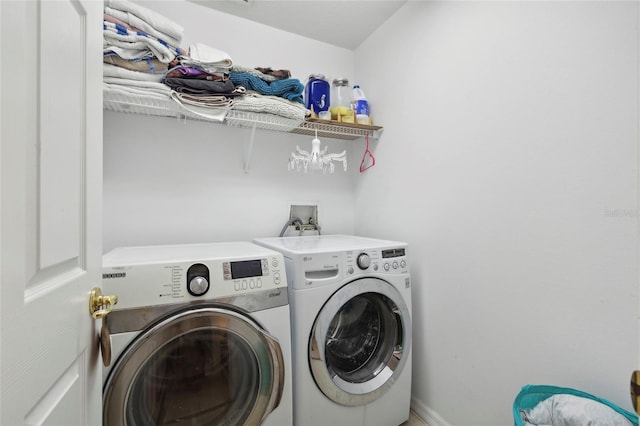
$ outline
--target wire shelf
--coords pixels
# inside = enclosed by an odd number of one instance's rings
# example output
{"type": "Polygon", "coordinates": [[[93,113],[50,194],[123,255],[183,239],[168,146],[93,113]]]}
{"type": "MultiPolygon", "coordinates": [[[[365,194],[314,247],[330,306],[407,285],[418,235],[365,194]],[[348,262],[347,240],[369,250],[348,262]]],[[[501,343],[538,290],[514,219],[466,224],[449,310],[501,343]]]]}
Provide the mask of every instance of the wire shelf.
{"type": "Polygon", "coordinates": [[[383,130],[381,126],[362,125],[358,124],[345,123],[316,119],[311,118],[299,125],[292,133],[307,135],[315,135],[316,129],[319,137],[333,138],[347,140],[353,140],[367,136],[378,139],[383,130]]]}
{"type": "Polygon", "coordinates": [[[374,126],[345,123],[315,119],[301,121],[267,113],[257,113],[231,109],[225,117],[223,122],[198,115],[186,110],[170,98],[164,99],[145,97],[105,91],[103,95],[103,109],[118,112],[170,117],[213,122],[234,127],[260,129],[313,136],[317,133],[319,137],[347,140],[354,140],[368,136],[378,139],[383,130],[382,126],[374,126]]]}
{"type": "Polygon", "coordinates": [[[146,98],[105,91],[103,94],[103,109],[126,113],[130,113],[159,116],[176,117],[181,116],[177,109],[177,104],[169,98],[165,99],[146,98]]]}

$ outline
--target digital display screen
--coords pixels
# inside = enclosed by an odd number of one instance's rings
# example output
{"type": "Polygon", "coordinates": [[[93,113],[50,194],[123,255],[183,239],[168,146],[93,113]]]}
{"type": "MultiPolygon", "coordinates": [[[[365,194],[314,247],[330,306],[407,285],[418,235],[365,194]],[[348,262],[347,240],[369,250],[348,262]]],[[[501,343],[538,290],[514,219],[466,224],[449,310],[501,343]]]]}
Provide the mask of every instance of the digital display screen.
{"type": "Polygon", "coordinates": [[[237,279],[251,277],[262,276],[262,264],[261,260],[252,260],[248,261],[243,261],[231,262],[231,271],[232,279],[237,279]]]}
{"type": "Polygon", "coordinates": [[[385,258],[400,257],[405,255],[405,250],[406,249],[403,248],[399,249],[393,249],[383,250],[382,253],[382,257],[385,258]]]}

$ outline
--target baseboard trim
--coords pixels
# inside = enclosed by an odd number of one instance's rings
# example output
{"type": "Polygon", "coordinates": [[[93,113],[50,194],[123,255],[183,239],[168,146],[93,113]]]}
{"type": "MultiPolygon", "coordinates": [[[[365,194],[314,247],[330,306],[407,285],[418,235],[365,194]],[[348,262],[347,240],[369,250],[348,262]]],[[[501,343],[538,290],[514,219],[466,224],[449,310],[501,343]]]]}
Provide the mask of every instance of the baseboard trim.
{"type": "Polygon", "coordinates": [[[451,424],[449,423],[436,412],[427,406],[423,402],[418,400],[412,396],[411,401],[411,408],[417,416],[424,420],[429,426],[451,426],[451,424]]]}

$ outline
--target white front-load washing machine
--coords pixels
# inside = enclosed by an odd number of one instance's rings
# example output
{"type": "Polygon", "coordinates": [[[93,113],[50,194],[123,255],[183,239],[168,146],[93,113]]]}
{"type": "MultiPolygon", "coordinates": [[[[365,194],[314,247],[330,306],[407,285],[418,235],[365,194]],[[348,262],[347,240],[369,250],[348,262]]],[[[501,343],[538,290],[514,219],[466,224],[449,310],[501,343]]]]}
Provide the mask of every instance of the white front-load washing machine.
{"type": "Polygon", "coordinates": [[[411,391],[411,286],[406,243],[342,235],[310,236],[254,239],[255,243],[279,251],[284,255],[287,275],[292,329],[292,344],[294,424],[301,426],[334,426],[341,425],[392,426],[401,424],[409,418],[411,391]]]}
{"type": "Polygon", "coordinates": [[[286,273],[282,254],[248,242],[117,248],[103,256],[103,293],[117,295],[119,300],[104,320],[112,341],[112,364],[104,369],[103,420],[104,425],[267,425],[271,426],[292,425],[291,344],[286,273]]]}

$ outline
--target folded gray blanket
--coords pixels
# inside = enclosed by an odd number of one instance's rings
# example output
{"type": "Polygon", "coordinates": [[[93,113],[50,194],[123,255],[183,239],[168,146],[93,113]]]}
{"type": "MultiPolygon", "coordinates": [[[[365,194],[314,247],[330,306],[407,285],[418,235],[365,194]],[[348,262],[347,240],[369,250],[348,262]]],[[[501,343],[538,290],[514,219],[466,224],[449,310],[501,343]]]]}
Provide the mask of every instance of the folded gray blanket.
{"type": "Polygon", "coordinates": [[[175,90],[181,88],[192,89],[198,93],[223,94],[231,93],[235,90],[235,86],[230,80],[220,81],[213,81],[200,79],[178,78],[165,78],[161,81],[175,90]]]}

